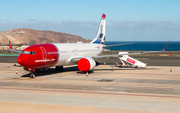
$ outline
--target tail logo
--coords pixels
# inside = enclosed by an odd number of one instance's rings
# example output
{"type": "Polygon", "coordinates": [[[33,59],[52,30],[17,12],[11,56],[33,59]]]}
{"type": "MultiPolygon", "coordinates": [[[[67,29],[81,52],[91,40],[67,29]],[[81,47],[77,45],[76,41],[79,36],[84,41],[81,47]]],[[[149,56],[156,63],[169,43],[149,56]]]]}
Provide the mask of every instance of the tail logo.
{"type": "Polygon", "coordinates": [[[103,13],[100,23],[96,37],[91,43],[105,44],[105,23],[106,25],[105,21],[106,15],[104,14],[103,13]]]}

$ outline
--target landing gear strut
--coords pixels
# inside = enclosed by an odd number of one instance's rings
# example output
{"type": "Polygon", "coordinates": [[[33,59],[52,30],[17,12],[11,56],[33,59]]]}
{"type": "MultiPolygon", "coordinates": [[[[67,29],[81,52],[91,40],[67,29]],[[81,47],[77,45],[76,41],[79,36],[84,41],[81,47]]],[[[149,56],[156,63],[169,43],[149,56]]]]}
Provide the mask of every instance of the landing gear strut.
{"type": "MultiPolygon", "coordinates": [[[[32,68],[27,68],[28,71],[30,71],[30,78],[35,78],[35,74],[33,72],[36,70],[32,68]]],[[[25,67],[24,69],[26,69],[25,67]]]]}
{"type": "Polygon", "coordinates": [[[56,71],[63,71],[63,66],[56,66],[56,71]]]}
{"type": "Polygon", "coordinates": [[[30,74],[30,78],[35,78],[35,75],[31,70],[30,74]]]}

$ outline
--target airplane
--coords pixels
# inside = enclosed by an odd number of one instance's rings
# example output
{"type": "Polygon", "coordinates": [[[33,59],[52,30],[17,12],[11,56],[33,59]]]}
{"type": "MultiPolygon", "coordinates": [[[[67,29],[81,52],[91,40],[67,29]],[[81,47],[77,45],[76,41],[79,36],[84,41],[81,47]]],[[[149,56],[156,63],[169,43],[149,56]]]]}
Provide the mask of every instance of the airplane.
{"type": "MultiPolygon", "coordinates": [[[[11,41],[9,41],[9,50],[12,51],[21,53],[18,58],[17,61],[20,65],[24,67],[24,69],[30,71],[30,77],[33,78],[35,77],[34,71],[37,69],[51,67],[55,66],[56,70],[63,71],[63,66],[77,64],[78,69],[83,72],[87,72],[93,70],[96,66],[97,64],[94,59],[98,58],[109,57],[116,57],[124,55],[137,54],[143,54],[143,52],[139,53],[118,54],[112,55],[100,55],[104,48],[115,46],[126,45],[131,43],[118,44],[114,45],[105,45],[105,40],[106,20],[106,15],[102,14],[97,34],[95,38],[89,43],[57,43],[43,44],[39,44],[33,45],[28,47],[22,51],[13,50],[12,48],[11,41]]],[[[161,51],[154,51],[157,52],[164,52],[165,48],[161,51]]]]}

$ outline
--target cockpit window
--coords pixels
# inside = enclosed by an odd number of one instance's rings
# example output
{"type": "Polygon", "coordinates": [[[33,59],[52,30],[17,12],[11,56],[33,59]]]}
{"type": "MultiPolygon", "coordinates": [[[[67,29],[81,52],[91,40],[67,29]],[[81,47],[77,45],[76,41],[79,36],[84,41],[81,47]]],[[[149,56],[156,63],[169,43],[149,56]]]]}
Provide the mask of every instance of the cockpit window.
{"type": "Polygon", "coordinates": [[[22,51],[22,54],[30,54],[32,52],[28,51],[22,51]]]}
{"type": "Polygon", "coordinates": [[[31,52],[32,56],[33,55],[37,53],[34,51],[31,52]]]}
{"type": "Polygon", "coordinates": [[[32,54],[33,55],[37,53],[34,51],[22,51],[21,55],[22,54],[32,54]]]}

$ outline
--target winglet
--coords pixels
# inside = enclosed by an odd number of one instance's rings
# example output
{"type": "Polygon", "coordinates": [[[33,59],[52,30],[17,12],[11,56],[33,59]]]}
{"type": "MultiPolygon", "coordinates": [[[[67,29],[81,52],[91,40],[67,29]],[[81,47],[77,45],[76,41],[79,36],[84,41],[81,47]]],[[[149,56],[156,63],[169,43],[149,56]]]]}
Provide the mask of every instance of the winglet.
{"type": "Polygon", "coordinates": [[[171,56],[171,54],[167,52],[164,52],[167,54],[171,56]]]}
{"type": "Polygon", "coordinates": [[[164,51],[170,42],[172,40],[168,40],[170,41],[168,42],[163,50],[164,51]]]}
{"type": "Polygon", "coordinates": [[[106,15],[104,14],[103,13],[102,18],[106,18],[106,15]]]}
{"type": "Polygon", "coordinates": [[[12,49],[11,41],[9,39],[9,49],[12,49]]]}
{"type": "Polygon", "coordinates": [[[171,54],[165,51],[166,48],[170,42],[172,40],[168,40],[170,41],[168,42],[163,50],[166,54],[171,55],[171,54]]]}

